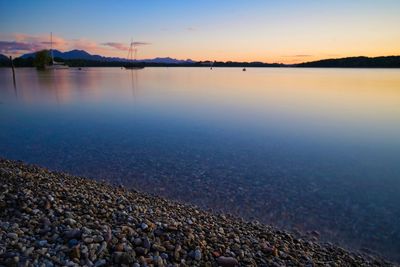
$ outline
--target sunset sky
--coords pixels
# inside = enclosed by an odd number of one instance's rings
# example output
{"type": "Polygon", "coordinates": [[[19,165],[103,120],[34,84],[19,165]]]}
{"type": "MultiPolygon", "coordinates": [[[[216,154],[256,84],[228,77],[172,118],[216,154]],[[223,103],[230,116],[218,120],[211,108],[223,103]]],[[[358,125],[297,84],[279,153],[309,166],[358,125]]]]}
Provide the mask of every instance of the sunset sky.
{"type": "Polygon", "coordinates": [[[90,53],[111,56],[126,57],[130,39],[140,43],[138,58],[171,57],[182,59],[204,60],[281,62],[290,63],[337,57],[360,56],[400,55],[400,0],[338,0],[334,1],[304,0],[262,0],[236,1],[232,0],[196,1],[166,1],[162,0],[134,1],[38,1],[0,0],[0,53],[15,56],[49,47],[50,32],[53,32],[54,48],[63,51],[75,49],[83,49],[90,53]]]}

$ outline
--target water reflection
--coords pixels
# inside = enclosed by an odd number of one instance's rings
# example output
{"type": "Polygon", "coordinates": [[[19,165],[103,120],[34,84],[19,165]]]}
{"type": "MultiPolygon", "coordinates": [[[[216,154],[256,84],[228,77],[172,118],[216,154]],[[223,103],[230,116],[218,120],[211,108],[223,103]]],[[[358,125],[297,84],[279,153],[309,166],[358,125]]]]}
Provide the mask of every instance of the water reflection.
{"type": "Polygon", "coordinates": [[[400,154],[400,70],[312,69],[249,69],[244,73],[240,69],[152,68],[136,71],[113,68],[88,68],[40,72],[29,69],[18,69],[17,78],[19,98],[15,99],[10,73],[0,69],[0,96],[3,103],[0,107],[0,154],[6,157],[20,159],[77,174],[109,179],[168,197],[194,203],[203,207],[228,212],[295,230],[306,231],[319,230],[323,240],[330,240],[349,247],[368,248],[396,259],[400,246],[400,168],[398,161],[400,154]]]}

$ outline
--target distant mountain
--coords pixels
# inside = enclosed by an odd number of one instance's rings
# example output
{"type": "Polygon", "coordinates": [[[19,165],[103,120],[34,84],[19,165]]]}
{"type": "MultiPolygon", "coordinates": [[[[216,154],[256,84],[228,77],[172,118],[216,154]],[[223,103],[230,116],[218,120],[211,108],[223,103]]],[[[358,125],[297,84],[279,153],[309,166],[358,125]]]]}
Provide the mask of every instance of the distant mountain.
{"type": "Polygon", "coordinates": [[[9,61],[9,57],[6,56],[2,54],[0,54],[0,61],[9,61]]]}
{"type": "Polygon", "coordinates": [[[184,60],[180,60],[168,57],[163,57],[165,58],[159,57],[157,57],[153,59],[149,59],[139,60],[141,61],[151,63],[158,63],[169,64],[173,64],[196,63],[196,62],[190,59],[184,60]]]}
{"type": "MultiPolygon", "coordinates": [[[[112,57],[105,57],[98,55],[92,55],[87,52],[83,50],[73,50],[65,52],[62,52],[58,50],[53,50],[53,56],[56,58],[60,58],[66,60],[77,60],[75,59],[84,60],[100,61],[107,62],[129,62],[130,60],[124,58],[112,57]]],[[[159,57],[152,59],[148,59],[136,60],[142,62],[152,63],[171,64],[181,64],[185,63],[186,64],[194,63],[196,62],[189,59],[185,60],[180,60],[168,57],[163,58],[159,57]]],[[[35,52],[22,55],[20,58],[27,59],[35,56],[35,52]]]]}
{"type": "MultiPolygon", "coordinates": [[[[182,60],[166,57],[158,57],[151,59],[142,59],[136,61],[146,63],[146,66],[164,66],[207,67],[211,66],[216,67],[307,67],[330,68],[400,68],[400,56],[364,57],[354,57],[331,59],[327,59],[316,61],[288,65],[277,63],[249,62],[235,62],[229,61],[225,62],[209,61],[202,61],[196,62],[190,59],[182,60]]],[[[57,50],[53,50],[53,54],[55,58],[59,58],[65,61],[69,66],[76,67],[84,66],[89,67],[105,66],[110,67],[122,67],[127,62],[134,62],[134,60],[127,60],[126,58],[112,57],[106,57],[99,55],[93,55],[83,50],[74,50],[63,52],[57,50]]],[[[14,64],[18,67],[26,67],[33,66],[33,59],[36,53],[29,53],[15,59],[14,64]]],[[[0,58],[1,66],[9,66],[8,58],[1,54],[0,58]],[[6,59],[7,61],[1,59],[6,59]]]]}
{"type": "Polygon", "coordinates": [[[400,68],[400,56],[393,56],[371,57],[365,57],[361,56],[359,57],[354,57],[331,59],[326,59],[317,61],[309,62],[302,63],[293,65],[293,66],[298,67],[312,67],[335,68],[400,68]]]}

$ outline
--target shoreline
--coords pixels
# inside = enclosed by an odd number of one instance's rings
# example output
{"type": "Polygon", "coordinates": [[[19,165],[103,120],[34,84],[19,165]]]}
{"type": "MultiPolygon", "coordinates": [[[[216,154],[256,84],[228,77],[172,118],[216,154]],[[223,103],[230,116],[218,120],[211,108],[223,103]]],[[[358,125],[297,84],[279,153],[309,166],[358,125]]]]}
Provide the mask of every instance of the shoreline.
{"type": "Polygon", "coordinates": [[[291,234],[271,226],[220,214],[213,214],[190,205],[180,203],[137,191],[59,172],[54,172],[38,166],[0,158],[0,262],[4,262],[7,266],[23,266],[31,264],[50,263],[55,266],[77,266],[81,265],[96,266],[124,265],[131,266],[200,266],[398,266],[381,258],[363,253],[349,251],[329,243],[322,243],[296,238],[291,234]]]}

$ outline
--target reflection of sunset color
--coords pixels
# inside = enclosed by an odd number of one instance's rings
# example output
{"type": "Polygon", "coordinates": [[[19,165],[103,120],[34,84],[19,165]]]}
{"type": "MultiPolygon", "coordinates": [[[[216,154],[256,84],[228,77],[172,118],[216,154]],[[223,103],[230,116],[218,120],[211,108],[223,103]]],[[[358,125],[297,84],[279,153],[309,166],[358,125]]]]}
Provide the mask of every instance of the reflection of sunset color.
{"type": "Polygon", "coordinates": [[[40,47],[47,48],[50,31],[54,32],[54,48],[61,50],[83,49],[90,53],[111,56],[126,57],[127,45],[131,37],[136,41],[146,44],[139,48],[139,58],[164,57],[168,56],[182,59],[190,58],[194,60],[218,60],[280,62],[288,63],[308,61],[325,58],[356,56],[379,56],[400,54],[400,32],[397,27],[400,23],[400,2],[391,0],[373,1],[354,0],[350,1],[304,1],[167,1],[124,1],[116,3],[91,1],[4,1],[0,2],[1,24],[0,41],[7,43],[0,47],[2,53],[17,55],[27,52],[20,50],[9,50],[13,44],[23,49],[23,44],[35,43],[25,49],[35,50],[40,47]]]}
{"type": "Polygon", "coordinates": [[[329,131],[343,131],[356,127],[371,131],[387,128],[396,128],[396,134],[400,134],[400,129],[397,122],[400,115],[400,77],[398,69],[381,71],[375,69],[353,70],[321,69],[289,69],[273,68],[265,69],[253,68],[243,75],[237,75],[237,69],[219,68],[212,71],[200,68],[180,69],[150,68],[143,71],[122,71],[118,68],[114,69],[96,68],[92,69],[51,72],[32,72],[28,69],[18,71],[18,89],[19,99],[31,104],[47,102],[70,105],[75,103],[84,106],[94,103],[107,103],[117,101],[121,104],[117,109],[146,108],[146,110],[156,110],[163,109],[163,114],[171,113],[189,116],[200,117],[208,117],[218,120],[220,116],[227,116],[239,121],[265,121],[266,125],[272,121],[298,130],[298,123],[311,126],[313,130],[318,129],[329,131]]]}

